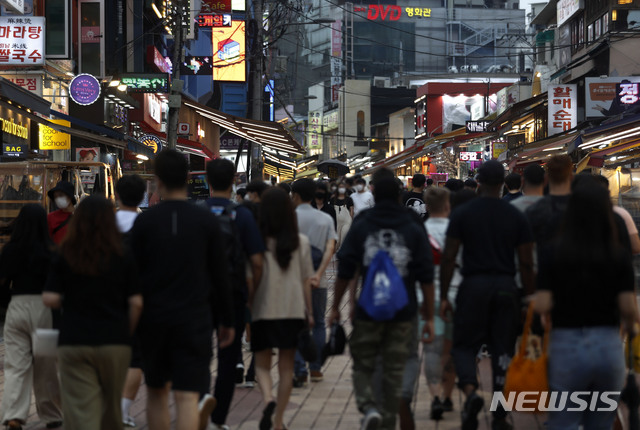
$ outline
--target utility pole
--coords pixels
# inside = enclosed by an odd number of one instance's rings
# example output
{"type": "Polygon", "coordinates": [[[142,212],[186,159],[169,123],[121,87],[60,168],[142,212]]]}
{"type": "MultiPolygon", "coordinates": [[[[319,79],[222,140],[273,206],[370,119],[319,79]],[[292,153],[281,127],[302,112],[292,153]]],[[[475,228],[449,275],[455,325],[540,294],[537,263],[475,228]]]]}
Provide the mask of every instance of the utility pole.
{"type": "Polygon", "coordinates": [[[190,11],[185,11],[185,5],[189,5],[189,0],[174,0],[176,5],[173,15],[173,26],[172,30],[174,38],[174,49],[172,63],[172,77],[171,88],[169,98],[169,106],[167,136],[167,146],[171,149],[175,149],[177,141],[177,132],[179,117],[179,112],[181,105],[181,94],[184,82],[180,80],[180,66],[182,62],[183,40],[183,34],[185,22],[184,16],[185,12],[189,15],[190,11]]]}
{"type": "MultiPolygon", "coordinates": [[[[252,100],[251,119],[258,120],[262,120],[262,112],[263,110],[262,101],[264,89],[262,80],[263,72],[263,60],[264,50],[263,32],[264,28],[263,15],[263,0],[254,0],[253,4],[254,18],[256,22],[256,34],[251,58],[252,76],[252,100]]],[[[261,153],[261,147],[249,141],[248,140],[247,157],[247,173],[251,180],[262,180],[262,175],[260,167],[261,153]]]]}

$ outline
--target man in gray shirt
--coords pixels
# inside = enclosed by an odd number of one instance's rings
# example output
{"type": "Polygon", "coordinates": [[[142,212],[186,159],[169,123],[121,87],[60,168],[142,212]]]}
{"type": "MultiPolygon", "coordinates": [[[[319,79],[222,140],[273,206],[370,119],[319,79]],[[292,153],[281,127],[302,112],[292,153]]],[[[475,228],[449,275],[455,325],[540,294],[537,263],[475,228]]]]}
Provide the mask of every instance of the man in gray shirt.
{"type": "MultiPolygon", "coordinates": [[[[300,179],[292,184],[292,197],[296,210],[299,232],[307,236],[311,245],[315,273],[311,280],[312,288],[312,305],[315,324],[313,328],[313,336],[318,352],[318,358],[314,363],[308,363],[312,382],[319,382],[324,378],[321,369],[322,363],[320,353],[326,341],[325,315],[327,299],[327,285],[324,275],[334,253],[337,236],[333,220],[330,215],[313,208],[310,204],[314,197],[316,188],[316,184],[311,179],[300,179]]],[[[299,387],[303,386],[307,379],[307,369],[306,364],[298,352],[296,356],[294,386],[299,387]]]]}
{"type": "Polygon", "coordinates": [[[518,208],[523,214],[527,208],[541,199],[543,195],[545,176],[545,172],[543,167],[537,164],[532,164],[525,168],[523,175],[524,183],[522,191],[524,195],[511,201],[511,204],[518,208]]]}

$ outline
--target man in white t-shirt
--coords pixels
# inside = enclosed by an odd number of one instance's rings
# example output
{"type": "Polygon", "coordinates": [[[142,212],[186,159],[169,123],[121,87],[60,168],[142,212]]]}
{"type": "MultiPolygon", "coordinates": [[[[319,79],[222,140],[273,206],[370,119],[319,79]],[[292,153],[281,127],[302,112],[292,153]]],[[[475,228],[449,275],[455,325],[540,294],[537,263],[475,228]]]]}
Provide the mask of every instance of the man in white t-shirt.
{"type": "Polygon", "coordinates": [[[366,209],[372,208],[375,203],[374,198],[372,194],[366,187],[366,181],[361,177],[357,177],[355,181],[355,192],[350,196],[353,201],[354,205],[354,218],[361,212],[366,209]]]}

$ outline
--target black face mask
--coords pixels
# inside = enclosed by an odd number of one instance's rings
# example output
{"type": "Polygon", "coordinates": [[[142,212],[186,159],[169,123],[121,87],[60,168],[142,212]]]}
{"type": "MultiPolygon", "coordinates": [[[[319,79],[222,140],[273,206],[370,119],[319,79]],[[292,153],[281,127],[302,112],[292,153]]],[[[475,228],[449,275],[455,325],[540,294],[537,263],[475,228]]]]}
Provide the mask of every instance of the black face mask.
{"type": "Polygon", "coordinates": [[[315,195],[317,199],[321,200],[325,200],[326,196],[326,193],[322,192],[317,192],[315,195]]]}

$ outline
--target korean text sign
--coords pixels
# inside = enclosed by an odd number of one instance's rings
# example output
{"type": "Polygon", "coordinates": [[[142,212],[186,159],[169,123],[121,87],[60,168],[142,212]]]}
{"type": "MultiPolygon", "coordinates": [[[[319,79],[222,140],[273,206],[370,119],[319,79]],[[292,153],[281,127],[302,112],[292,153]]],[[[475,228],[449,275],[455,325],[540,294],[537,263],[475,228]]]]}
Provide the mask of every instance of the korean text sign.
{"type": "Polygon", "coordinates": [[[548,92],[548,135],[550,136],[567,131],[577,126],[577,84],[569,84],[567,85],[558,85],[550,86],[548,92]]]}
{"type": "Polygon", "coordinates": [[[45,44],[44,36],[45,32],[45,17],[24,17],[0,16],[0,65],[23,65],[27,66],[38,65],[43,65],[45,54],[44,50],[45,44]]]}

